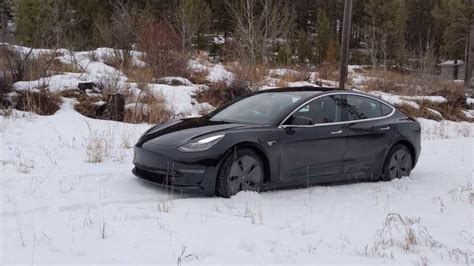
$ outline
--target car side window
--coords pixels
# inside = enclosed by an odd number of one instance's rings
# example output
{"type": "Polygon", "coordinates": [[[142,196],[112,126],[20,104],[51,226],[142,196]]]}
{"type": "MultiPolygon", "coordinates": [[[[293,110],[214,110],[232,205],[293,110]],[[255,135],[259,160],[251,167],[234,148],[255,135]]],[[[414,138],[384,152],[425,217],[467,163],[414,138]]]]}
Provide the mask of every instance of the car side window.
{"type": "Polygon", "coordinates": [[[349,121],[361,120],[382,117],[390,114],[393,109],[386,105],[376,100],[361,96],[353,95],[346,95],[346,104],[345,106],[347,110],[348,120],[349,121]]]}
{"type": "Polygon", "coordinates": [[[341,122],[342,102],[341,96],[337,95],[332,95],[316,99],[305,105],[296,111],[285,123],[285,125],[300,125],[304,126],[322,124],[341,122]]]}

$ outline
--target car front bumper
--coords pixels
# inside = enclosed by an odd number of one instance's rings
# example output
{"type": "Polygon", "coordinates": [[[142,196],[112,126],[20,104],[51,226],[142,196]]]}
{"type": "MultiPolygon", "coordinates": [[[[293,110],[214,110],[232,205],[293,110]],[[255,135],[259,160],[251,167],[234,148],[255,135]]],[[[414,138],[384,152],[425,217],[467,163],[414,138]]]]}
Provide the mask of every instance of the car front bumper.
{"type": "Polygon", "coordinates": [[[196,192],[211,196],[215,195],[215,184],[218,166],[218,160],[207,160],[203,162],[185,162],[176,160],[165,154],[169,154],[169,152],[163,151],[154,151],[141,147],[134,147],[134,158],[133,162],[135,166],[132,172],[135,176],[156,184],[173,190],[185,192],[196,192]]]}

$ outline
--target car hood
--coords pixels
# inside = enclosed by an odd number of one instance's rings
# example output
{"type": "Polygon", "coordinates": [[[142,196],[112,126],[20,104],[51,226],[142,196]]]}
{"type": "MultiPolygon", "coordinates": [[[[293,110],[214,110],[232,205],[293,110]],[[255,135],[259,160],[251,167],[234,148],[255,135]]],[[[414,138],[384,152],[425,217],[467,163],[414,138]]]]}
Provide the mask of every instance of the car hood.
{"type": "Polygon", "coordinates": [[[192,118],[190,119],[185,119],[171,122],[156,126],[149,130],[139,141],[136,146],[140,147],[146,143],[162,146],[173,146],[178,147],[185,144],[191,140],[207,135],[214,134],[232,129],[250,127],[255,127],[251,125],[212,121],[202,118],[192,118]]]}

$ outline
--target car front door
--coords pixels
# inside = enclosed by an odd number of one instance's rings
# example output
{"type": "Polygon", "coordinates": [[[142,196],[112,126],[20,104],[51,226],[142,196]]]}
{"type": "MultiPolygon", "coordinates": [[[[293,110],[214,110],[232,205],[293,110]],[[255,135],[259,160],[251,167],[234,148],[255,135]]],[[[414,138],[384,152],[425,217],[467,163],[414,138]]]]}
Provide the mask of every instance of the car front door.
{"type": "Polygon", "coordinates": [[[377,172],[384,160],[388,149],[393,137],[395,128],[388,117],[395,112],[393,108],[375,99],[359,95],[348,94],[343,96],[344,102],[343,119],[348,121],[344,129],[347,137],[347,149],[344,155],[343,171],[348,179],[352,180],[369,179],[378,179],[377,172]]]}
{"type": "Polygon", "coordinates": [[[337,178],[341,171],[343,157],[346,147],[346,143],[344,125],[340,124],[342,111],[342,98],[338,95],[332,95],[315,99],[301,107],[288,118],[280,128],[281,160],[280,167],[281,181],[296,184],[306,184],[333,181],[337,178]]]}

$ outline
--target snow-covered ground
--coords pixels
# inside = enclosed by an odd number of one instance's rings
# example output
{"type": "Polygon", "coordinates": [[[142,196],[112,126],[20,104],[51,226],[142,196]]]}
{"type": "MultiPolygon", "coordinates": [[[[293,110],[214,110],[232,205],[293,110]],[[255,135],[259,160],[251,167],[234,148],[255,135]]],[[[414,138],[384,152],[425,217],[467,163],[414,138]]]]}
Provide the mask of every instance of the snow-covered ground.
{"type": "Polygon", "coordinates": [[[71,100],[65,100],[62,109],[53,116],[45,117],[14,111],[10,117],[0,117],[0,215],[1,219],[0,240],[0,263],[51,264],[96,263],[197,264],[206,265],[216,263],[253,264],[276,263],[290,264],[343,263],[433,264],[474,263],[473,201],[474,193],[472,188],[474,135],[473,124],[439,123],[423,119],[423,150],[419,164],[410,178],[383,183],[366,183],[329,186],[261,193],[241,193],[230,199],[212,198],[172,193],[138,179],[131,174],[132,145],[148,125],[134,125],[89,119],[73,111],[71,100]],[[100,163],[89,163],[98,157],[105,159],[100,163]]]}

